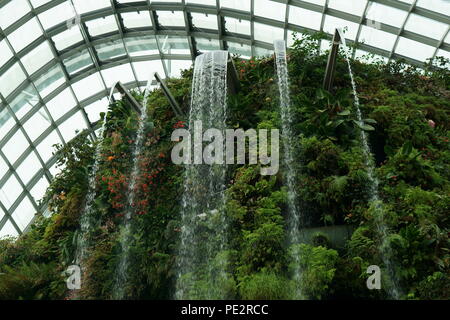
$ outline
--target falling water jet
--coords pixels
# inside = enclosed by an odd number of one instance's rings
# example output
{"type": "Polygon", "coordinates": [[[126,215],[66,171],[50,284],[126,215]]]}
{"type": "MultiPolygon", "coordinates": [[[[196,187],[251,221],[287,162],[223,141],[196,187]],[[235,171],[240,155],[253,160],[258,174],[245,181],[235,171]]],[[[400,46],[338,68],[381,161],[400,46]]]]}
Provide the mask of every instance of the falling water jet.
{"type": "Polygon", "coordinates": [[[93,221],[92,217],[93,211],[93,203],[97,193],[96,190],[96,179],[97,173],[99,169],[99,165],[101,160],[101,153],[103,141],[103,136],[106,124],[106,119],[105,119],[99,132],[99,139],[96,146],[94,164],[90,173],[88,181],[88,192],[86,196],[85,202],[80,219],[80,228],[79,233],[77,239],[77,247],[75,255],[75,263],[81,267],[86,257],[87,251],[89,244],[89,240],[88,238],[93,226],[93,221]]]}
{"type": "Polygon", "coordinates": [[[133,161],[132,169],[130,179],[128,186],[127,199],[127,211],[124,218],[124,223],[120,230],[119,239],[121,251],[120,252],[120,259],[115,274],[115,282],[112,297],[116,300],[122,300],[130,297],[127,287],[129,281],[130,255],[130,248],[133,240],[132,227],[132,219],[136,194],[136,188],[137,179],[140,174],[139,159],[140,155],[142,152],[144,144],[145,131],[148,117],[147,106],[148,99],[150,92],[153,75],[148,81],[145,91],[139,119],[138,128],[134,149],[132,157],[133,161]]]}
{"type": "MultiPolygon", "coordinates": [[[[74,263],[80,267],[82,275],[86,272],[84,265],[90,243],[89,237],[95,223],[93,215],[93,204],[97,194],[96,185],[96,178],[102,158],[101,156],[105,131],[107,122],[105,114],[101,128],[98,134],[98,139],[95,151],[94,159],[94,163],[88,179],[88,190],[80,219],[80,226],[76,240],[76,247],[74,263]]],[[[111,102],[111,100],[114,88],[112,88],[108,101],[111,102]]]]}
{"type": "MultiPolygon", "coordinates": [[[[182,225],[180,245],[176,263],[177,273],[175,299],[226,299],[226,294],[221,284],[227,279],[226,269],[227,261],[223,256],[227,241],[227,223],[224,212],[225,202],[225,182],[226,168],[224,164],[207,165],[203,164],[191,164],[186,166],[184,177],[184,192],[182,198],[181,221],[182,225]]],[[[189,130],[193,136],[194,130],[194,121],[202,121],[204,128],[215,128],[224,133],[226,127],[227,105],[226,101],[227,93],[227,71],[228,51],[214,51],[198,56],[195,62],[194,74],[192,88],[192,99],[189,117],[189,130]]],[[[202,155],[193,154],[195,158],[202,155]]]]}
{"type": "MultiPolygon", "coordinates": [[[[286,51],[286,44],[284,40],[276,40],[274,43],[276,66],[278,79],[278,84],[280,96],[280,106],[283,134],[282,139],[284,147],[284,164],[286,168],[284,177],[288,192],[288,208],[289,212],[288,221],[288,237],[289,245],[298,245],[301,241],[301,233],[300,231],[302,218],[302,214],[298,206],[298,196],[295,190],[297,183],[297,176],[294,164],[294,157],[293,142],[296,139],[292,124],[293,114],[290,98],[289,82],[286,51]]],[[[301,276],[300,259],[299,254],[296,250],[292,250],[292,257],[294,267],[293,274],[293,279],[295,286],[294,299],[299,299],[303,298],[301,287],[301,276]]]]}
{"type": "MultiPolygon", "coordinates": [[[[369,144],[367,135],[364,130],[360,130],[360,140],[363,148],[364,158],[366,168],[369,181],[370,195],[370,202],[374,205],[375,213],[374,217],[378,235],[381,240],[380,252],[384,263],[388,272],[391,284],[388,287],[388,292],[391,297],[396,300],[400,299],[401,295],[397,277],[395,273],[393,262],[390,258],[393,257],[392,249],[387,242],[389,234],[388,227],[384,219],[384,214],[381,200],[380,200],[378,188],[379,188],[379,181],[375,173],[375,167],[369,144]]],[[[345,58],[347,62],[350,76],[357,116],[357,120],[361,125],[363,122],[362,113],[360,107],[360,102],[349,55],[348,49],[342,29],[337,29],[338,31],[343,45],[345,58]]]]}

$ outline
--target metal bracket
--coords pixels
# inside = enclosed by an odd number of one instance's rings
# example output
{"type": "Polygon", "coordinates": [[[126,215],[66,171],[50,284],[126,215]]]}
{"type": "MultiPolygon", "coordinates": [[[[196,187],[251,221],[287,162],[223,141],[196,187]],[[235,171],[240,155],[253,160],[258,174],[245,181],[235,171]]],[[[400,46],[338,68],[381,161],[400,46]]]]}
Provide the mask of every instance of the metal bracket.
{"type": "Polygon", "coordinates": [[[164,94],[168,100],[174,112],[178,117],[185,118],[186,116],[182,111],[179,105],[167,86],[165,82],[156,71],[154,75],[154,76],[157,82],[159,83],[164,94]]]}
{"type": "Polygon", "coordinates": [[[133,96],[132,96],[121,82],[117,82],[114,86],[112,90],[117,89],[122,96],[130,103],[132,107],[139,115],[142,113],[141,109],[142,107],[141,106],[133,96]]]}
{"type": "Polygon", "coordinates": [[[239,80],[238,73],[235,66],[234,62],[231,56],[231,54],[229,54],[228,62],[227,67],[227,81],[228,89],[229,93],[234,95],[238,93],[240,89],[240,85],[239,80]]]}
{"type": "Polygon", "coordinates": [[[336,64],[339,48],[341,41],[341,37],[338,29],[336,29],[333,38],[332,42],[332,46],[328,59],[325,76],[323,86],[324,89],[330,92],[332,91],[335,71],[336,67],[336,64]]]}

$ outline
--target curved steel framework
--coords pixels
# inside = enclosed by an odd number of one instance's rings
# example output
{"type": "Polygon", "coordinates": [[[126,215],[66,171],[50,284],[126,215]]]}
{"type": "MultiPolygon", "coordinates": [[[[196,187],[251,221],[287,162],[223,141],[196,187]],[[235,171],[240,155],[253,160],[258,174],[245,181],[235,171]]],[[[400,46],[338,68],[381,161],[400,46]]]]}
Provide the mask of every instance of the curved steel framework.
{"type": "MultiPolygon", "coordinates": [[[[95,140],[95,123],[100,112],[106,110],[109,88],[119,79],[129,88],[144,86],[150,72],[158,72],[166,77],[178,76],[180,69],[189,67],[196,55],[203,51],[221,49],[246,57],[271,54],[273,40],[283,38],[290,44],[292,32],[305,33],[325,30],[331,39],[335,27],[346,27],[347,42],[358,44],[354,54],[359,56],[367,52],[388,59],[404,58],[408,63],[421,66],[427,58],[438,56],[450,57],[450,2],[446,0],[189,0],[155,1],[103,0],[0,0],[0,236],[22,234],[36,213],[45,209],[45,205],[38,202],[57,170],[51,146],[57,143],[64,144],[75,136],[75,130],[87,129],[95,140]]],[[[329,48],[329,42],[323,40],[322,47],[329,48]]]]}

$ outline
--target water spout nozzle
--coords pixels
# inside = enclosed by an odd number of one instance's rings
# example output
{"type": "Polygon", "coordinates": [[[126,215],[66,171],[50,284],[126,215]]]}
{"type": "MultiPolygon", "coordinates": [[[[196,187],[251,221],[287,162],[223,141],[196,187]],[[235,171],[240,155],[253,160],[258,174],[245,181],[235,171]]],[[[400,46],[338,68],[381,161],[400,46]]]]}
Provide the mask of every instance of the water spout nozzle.
{"type": "Polygon", "coordinates": [[[347,46],[345,38],[345,35],[342,29],[343,28],[336,28],[336,31],[334,41],[340,42],[343,46],[346,51],[348,47],[347,46]]]}

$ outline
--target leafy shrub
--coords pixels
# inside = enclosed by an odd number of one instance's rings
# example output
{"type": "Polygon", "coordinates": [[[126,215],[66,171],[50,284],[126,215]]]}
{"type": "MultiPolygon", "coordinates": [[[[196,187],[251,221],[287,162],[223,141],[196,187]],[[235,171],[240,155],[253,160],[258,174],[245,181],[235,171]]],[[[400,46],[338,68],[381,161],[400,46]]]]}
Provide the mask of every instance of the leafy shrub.
{"type": "Polygon", "coordinates": [[[273,273],[269,273],[265,271],[262,271],[251,275],[240,283],[240,294],[243,300],[280,300],[287,299],[289,295],[287,291],[288,285],[287,287],[288,281],[287,280],[273,273]]]}
{"type": "Polygon", "coordinates": [[[61,299],[65,289],[65,284],[55,263],[45,264],[36,264],[32,262],[28,264],[24,263],[16,268],[4,267],[4,273],[0,274],[0,300],[36,300],[61,299]]]}
{"type": "MultiPolygon", "coordinates": [[[[333,279],[335,272],[335,267],[338,257],[337,251],[319,246],[315,247],[304,244],[290,246],[291,254],[299,256],[298,261],[300,261],[300,283],[291,283],[291,292],[295,292],[297,288],[300,288],[300,292],[305,298],[312,299],[320,299],[326,292],[333,279]]],[[[291,270],[295,270],[295,265],[291,264],[291,270]]]]}
{"type": "Polygon", "coordinates": [[[419,297],[424,300],[450,300],[450,280],[449,275],[441,272],[436,272],[431,275],[427,277],[422,281],[418,284],[417,291],[419,297]]]}

